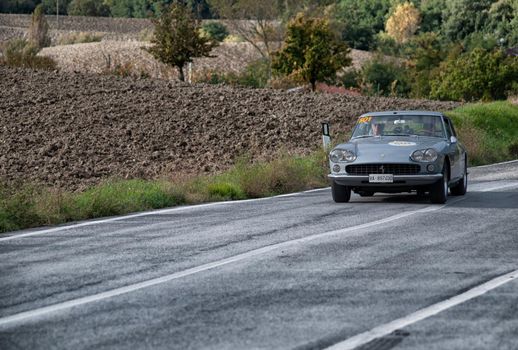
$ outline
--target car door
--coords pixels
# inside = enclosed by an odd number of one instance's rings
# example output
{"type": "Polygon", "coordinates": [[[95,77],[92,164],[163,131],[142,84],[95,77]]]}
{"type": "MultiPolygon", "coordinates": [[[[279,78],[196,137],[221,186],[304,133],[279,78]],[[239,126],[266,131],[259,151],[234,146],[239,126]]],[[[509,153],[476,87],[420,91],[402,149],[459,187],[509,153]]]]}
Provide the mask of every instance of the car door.
{"type": "Polygon", "coordinates": [[[457,139],[457,137],[451,121],[449,118],[444,118],[446,129],[447,136],[448,140],[448,153],[450,160],[451,172],[450,176],[451,180],[455,180],[460,178],[462,176],[464,167],[464,157],[462,157],[463,150],[457,139]],[[452,136],[455,137],[455,142],[452,142],[452,136]]]}

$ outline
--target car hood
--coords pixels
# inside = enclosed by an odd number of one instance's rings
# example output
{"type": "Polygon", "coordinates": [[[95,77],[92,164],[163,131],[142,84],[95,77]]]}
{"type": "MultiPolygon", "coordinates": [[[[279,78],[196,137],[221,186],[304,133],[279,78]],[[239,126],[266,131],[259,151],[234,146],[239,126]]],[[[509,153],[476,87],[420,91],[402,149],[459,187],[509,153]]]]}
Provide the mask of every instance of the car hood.
{"type": "Polygon", "coordinates": [[[372,137],[356,139],[352,139],[348,143],[340,144],[336,148],[348,149],[356,153],[357,158],[357,162],[408,162],[410,156],[414,151],[420,149],[435,148],[440,154],[446,146],[446,141],[443,139],[430,137],[384,136],[379,137],[372,137]]]}

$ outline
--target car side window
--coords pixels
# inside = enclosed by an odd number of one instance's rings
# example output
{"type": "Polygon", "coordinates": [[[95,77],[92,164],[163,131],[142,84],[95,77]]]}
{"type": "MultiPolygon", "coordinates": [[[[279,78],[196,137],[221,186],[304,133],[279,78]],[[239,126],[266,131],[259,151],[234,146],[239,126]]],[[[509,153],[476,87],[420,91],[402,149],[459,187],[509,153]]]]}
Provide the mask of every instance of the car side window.
{"type": "Polygon", "coordinates": [[[446,134],[448,139],[450,139],[453,134],[451,129],[451,125],[449,120],[446,118],[444,118],[446,130],[446,134]]]}
{"type": "Polygon", "coordinates": [[[448,124],[451,129],[452,135],[456,137],[457,137],[456,131],[455,130],[453,124],[450,119],[446,119],[446,120],[448,124]]]}

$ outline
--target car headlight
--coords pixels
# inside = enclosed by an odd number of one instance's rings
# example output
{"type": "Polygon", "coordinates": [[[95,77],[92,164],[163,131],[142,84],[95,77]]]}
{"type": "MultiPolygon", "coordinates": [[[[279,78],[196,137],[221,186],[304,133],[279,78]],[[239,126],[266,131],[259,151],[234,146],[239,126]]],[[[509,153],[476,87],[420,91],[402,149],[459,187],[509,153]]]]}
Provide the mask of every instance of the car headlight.
{"type": "Polygon", "coordinates": [[[438,154],[436,150],[432,148],[428,148],[430,149],[421,150],[417,150],[412,153],[411,158],[413,160],[419,162],[433,162],[437,160],[438,156],[438,154]]]}
{"type": "Polygon", "coordinates": [[[340,149],[336,149],[332,151],[331,151],[329,156],[330,160],[334,163],[343,162],[352,162],[356,160],[356,156],[353,151],[348,150],[340,149]]]}

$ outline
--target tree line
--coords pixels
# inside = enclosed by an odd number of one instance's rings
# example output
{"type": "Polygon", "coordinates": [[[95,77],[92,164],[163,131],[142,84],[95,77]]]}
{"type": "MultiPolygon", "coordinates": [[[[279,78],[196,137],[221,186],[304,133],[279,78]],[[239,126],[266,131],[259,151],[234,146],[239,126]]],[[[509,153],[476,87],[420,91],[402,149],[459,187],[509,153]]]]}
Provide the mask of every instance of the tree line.
{"type": "MultiPolygon", "coordinates": [[[[364,94],[457,100],[500,99],[511,94],[518,94],[518,56],[514,47],[518,46],[518,0],[260,0],[70,0],[60,0],[60,5],[70,13],[76,8],[93,10],[114,16],[133,17],[150,17],[155,25],[150,52],[158,59],[177,68],[183,79],[183,67],[195,57],[206,56],[228,32],[222,23],[206,23],[201,27],[201,18],[226,19],[225,24],[244,41],[253,46],[261,56],[261,60],[250,65],[243,76],[214,75],[214,82],[234,82],[257,87],[269,84],[277,77],[283,77],[294,82],[305,82],[315,89],[317,81],[359,90],[364,94]],[[350,63],[350,48],[373,51],[376,55],[359,69],[345,69],[350,63]]],[[[42,0],[42,9],[51,9],[57,0],[42,0]]],[[[18,4],[31,0],[4,0],[2,6],[12,1],[18,4]]]]}

